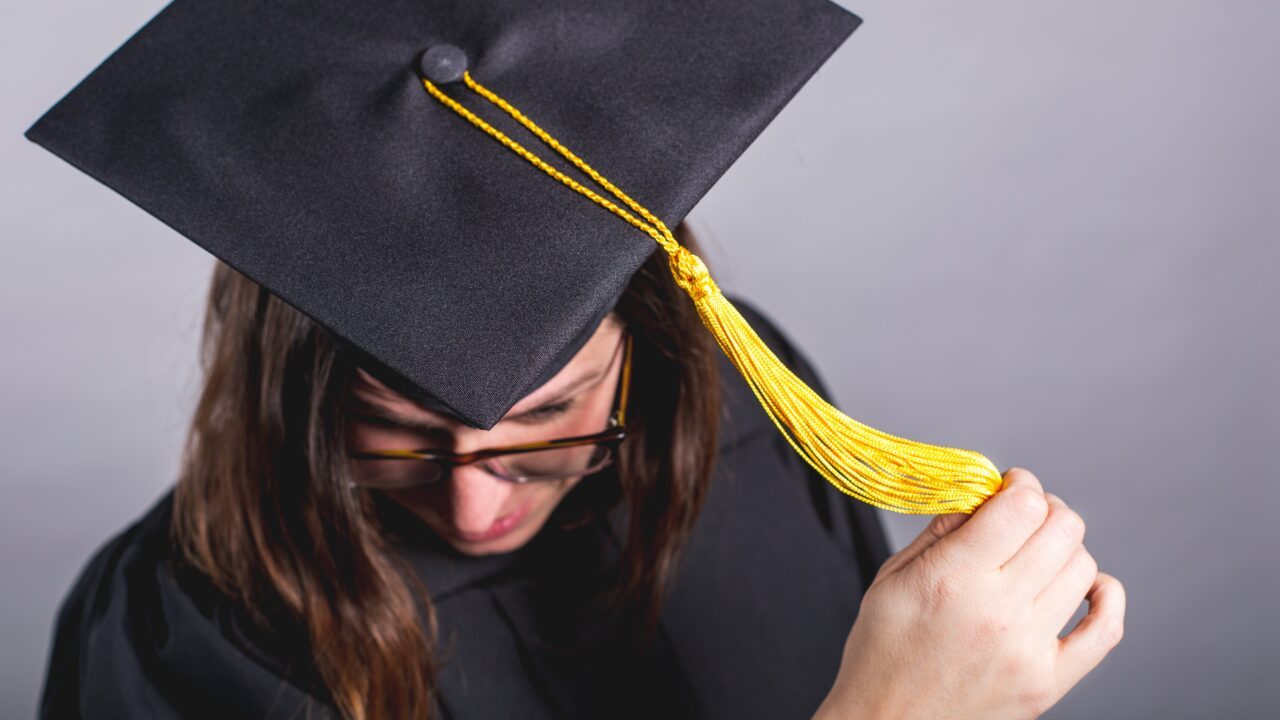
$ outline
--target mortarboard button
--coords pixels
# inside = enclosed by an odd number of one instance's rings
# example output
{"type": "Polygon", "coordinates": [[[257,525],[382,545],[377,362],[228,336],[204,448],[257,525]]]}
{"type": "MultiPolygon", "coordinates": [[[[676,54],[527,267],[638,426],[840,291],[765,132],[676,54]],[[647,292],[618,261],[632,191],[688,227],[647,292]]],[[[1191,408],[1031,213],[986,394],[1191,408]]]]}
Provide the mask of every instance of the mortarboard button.
{"type": "Polygon", "coordinates": [[[467,68],[467,59],[465,53],[459,48],[453,45],[445,44],[439,44],[431,47],[422,53],[419,63],[419,69],[426,78],[437,84],[444,84],[453,83],[461,80],[467,68]]]}

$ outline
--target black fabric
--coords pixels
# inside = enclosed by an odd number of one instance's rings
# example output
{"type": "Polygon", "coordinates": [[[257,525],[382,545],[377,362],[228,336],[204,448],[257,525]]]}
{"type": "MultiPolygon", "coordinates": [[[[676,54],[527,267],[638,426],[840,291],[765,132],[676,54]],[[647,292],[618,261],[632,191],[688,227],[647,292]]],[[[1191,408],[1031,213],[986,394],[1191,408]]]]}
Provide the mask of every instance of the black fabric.
{"type": "MultiPolygon", "coordinates": [[[[486,429],[559,366],[656,245],[649,237],[529,165],[431,98],[419,82],[417,64],[424,50],[445,43],[464,50],[472,75],[507,99],[670,225],[682,218],[861,21],[828,0],[460,0],[456,2],[311,0],[175,0],[33,125],[25,135],[94,177],[364,351],[434,400],[429,404],[486,429]]],[[[457,83],[445,91],[548,159],[555,154],[457,83]]]]}
{"type": "MultiPolygon", "coordinates": [[[[347,352],[351,353],[359,366],[399,394],[432,411],[447,415],[457,415],[433,395],[425,391],[378,359],[338,336],[337,341],[347,352]]],[[[590,339],[603,320],[616,306],[626,288],[619,289],[614,299],[600,307],[592,318],[575,339],[561,349],[545,370],[529,384],[529,393],[538,388],[553,378],[577,353],[590,339]]]]}
{"type": "MultiPolygon", "coordinates": [[[[712,486],[663,612],[657,640],[642,658],[607,650],[574,653],[557,629],[574,582],[588,582],[615,560],[625,516],[621,505],[601,522],[568,531],[545,530],[518,552],[472,559],[457,554],[411,515],[390,502],[383,521],[433,595],[448,656],[440,676],[440,716],[457,720],[504,718],[809,718],[831,685],[864,589],[889,552],[876,510],[845,497],[796,458],[727,361],[722,364],[726,421],[712,486]]],[[[42,718],[280,718],[333,716],[297,639],[255,631],[237,608],[196,576],[172,572],[167,532],[172,500],[167,495],[141,520],[108,544],[89,562],[63,604],[57,620],[42,709],[42,718]]],[[[740,304],[767,342],[816,389],[823,386],[805,359],[763,316],[740,304]]],[[[606,475],[580,482],[577,492],[606,475]]]]}

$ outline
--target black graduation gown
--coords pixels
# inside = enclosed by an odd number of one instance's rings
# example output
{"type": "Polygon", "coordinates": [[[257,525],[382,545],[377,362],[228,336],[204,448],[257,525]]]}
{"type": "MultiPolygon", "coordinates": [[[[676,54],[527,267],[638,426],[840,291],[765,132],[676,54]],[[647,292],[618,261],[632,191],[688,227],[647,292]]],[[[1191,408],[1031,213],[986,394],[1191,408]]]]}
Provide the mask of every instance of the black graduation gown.
{"type": "MultiPolygon", "coordinates": [[[[615,556],[625,519],[621,506],[601,521],[572,531],[544,532],[520,550],[500,556],[468,559],[453,552],[405,512],[389,511],[386,524],[431,592],[448,655],[439,675],[439,715],[452,719],[598,717],[809,718],[830,688],[863,591],[889,552],[876,511],[836,491],[799,459],[763,413],[749,389],[727,362],[721,364],[726,415],[713,482],[663,609],[656,639],[643,655],[603,650],[575,654],[547,636],[564,583],[590,576],[615,556]]],[[[166,494],[149,512],[98,551],[83,570],[59,610],[40,712],[45,718],[331,717],[323,688],[295,644],[256,629],[235,605],[198,577],[172,572],[168,536],[172,494],[166,494]]],[[[822,387],[808,363],[767,320],[739,303],[753,325],[785,361],[816,388],[822,387]]]]}

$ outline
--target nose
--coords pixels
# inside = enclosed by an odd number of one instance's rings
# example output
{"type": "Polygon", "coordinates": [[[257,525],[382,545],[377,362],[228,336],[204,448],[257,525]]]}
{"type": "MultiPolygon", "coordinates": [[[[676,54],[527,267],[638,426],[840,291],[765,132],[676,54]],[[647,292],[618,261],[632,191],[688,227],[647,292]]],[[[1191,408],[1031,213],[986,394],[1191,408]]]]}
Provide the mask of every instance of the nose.
{"type": "Polygon", "coordinates": [[[472,465],[454,469],[449,480],[451,521],[456,530],[464,534],[474,534],[486,532],[504,512],[515,489],[513,484],[495,477],[479,467],[472,465]]]}

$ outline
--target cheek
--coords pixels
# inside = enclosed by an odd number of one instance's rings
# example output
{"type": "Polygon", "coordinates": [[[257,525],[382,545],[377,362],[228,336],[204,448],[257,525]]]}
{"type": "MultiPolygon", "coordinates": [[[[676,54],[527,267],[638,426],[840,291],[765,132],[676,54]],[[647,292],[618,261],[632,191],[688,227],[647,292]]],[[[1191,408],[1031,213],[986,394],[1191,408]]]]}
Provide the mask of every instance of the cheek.
{"type": "Polygon", "coordinates": [[[532,496],[533,502],[529,520],[531,521],[525,531],[535,533],[540,530],[568,493],[580,482],[582,478],[570,478],[544,487],[529,488],[533,491],[528,495],[520,495],[515,498],[516,502],[512,507],[517,507],[532,496]]]}
{"type": "Polygon", "coordinates": [[[404,505],[414,507],[432,507],[445,497],[444,486],[420,486],[398,489],[383,489],[377,491],[383,493],[404,505]]]}

